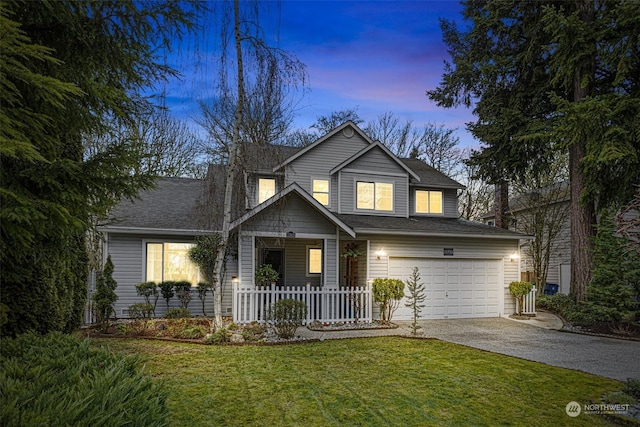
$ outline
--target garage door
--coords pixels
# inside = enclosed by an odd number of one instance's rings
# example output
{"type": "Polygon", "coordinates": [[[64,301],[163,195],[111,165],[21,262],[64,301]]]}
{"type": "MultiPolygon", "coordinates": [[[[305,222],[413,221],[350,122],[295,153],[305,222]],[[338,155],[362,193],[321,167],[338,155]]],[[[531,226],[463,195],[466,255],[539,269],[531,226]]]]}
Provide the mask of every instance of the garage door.
{"type": "MultiPolygon", "coordinates": [[[[420,282],[424,284],[426,299],[420,317],[427,319],[490,317],[495,317],[499,315],[500,301],[499,287],[500,275],[500,261],[494,260],[476,260],[409,258],[395,258],[391,257],[389,261],[389,277],[396,278],[406,281],[411,275],[414,267],[418,267],[421,278],[420,282]]],[[[399,320],[411,320],[413,315],[411,308],[405,307],[406,297],[401,303],[393,318],[399,320]]]]}

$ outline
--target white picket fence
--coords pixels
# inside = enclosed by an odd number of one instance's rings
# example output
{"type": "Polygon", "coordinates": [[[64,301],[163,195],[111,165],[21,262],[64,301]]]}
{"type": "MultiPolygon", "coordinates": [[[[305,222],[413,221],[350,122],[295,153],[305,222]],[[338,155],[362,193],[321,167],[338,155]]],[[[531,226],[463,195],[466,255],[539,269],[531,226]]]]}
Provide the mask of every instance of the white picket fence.
{"type": "Polygon", "coordinates": [[[293,299],[305,302],[308,310],[305,324],[315,320],[325,323],[350,322],[360,321],[372,322],[372,299],[370,286],[330,288],[306,285],[300,286],[244,286],[240,284],[235,284],[233,290],[233,314],[234,322],[241,324],[254,321],[263,322],[267,320],[270,307],[277,301],[284,299],[293,299]]]}
{"type": "MultiPolygon", "coordinates": [[[[523,300],[523,307],[522,314],[529,315],[536,315],[536,286],[533,287],[529,294],[526,295],[523,300]]],[[[519,306],[518,301],[516,299],[516,313],[520,312],[518,311],[519,306]]]]}

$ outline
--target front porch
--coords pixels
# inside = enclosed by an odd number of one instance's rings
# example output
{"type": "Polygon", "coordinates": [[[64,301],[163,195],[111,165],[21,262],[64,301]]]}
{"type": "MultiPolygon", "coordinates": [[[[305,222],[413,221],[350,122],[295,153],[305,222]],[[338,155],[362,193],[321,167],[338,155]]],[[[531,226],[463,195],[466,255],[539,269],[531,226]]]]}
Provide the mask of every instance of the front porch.
{"type": "Polygon", "coordinates": [[[366,257],[367,242],[351,240],[340,242],[335,236],[299,237],[290,232],[289,237],[269,237],[257,235],[243,236],[239,239],[239,254],[240,276],[233,278],[232,310],[235,323],[263,322],[267,320],[270,306],[281,299],[293,299],[302,301],[306,304],[308,312],[306,322],[317,321],[324,323],[368,321],[372,321],[372,299],[371,288],[366,279],[366,257]],[[266,265],[271,266],[277,273],[277,279],[270,283],[261,282],[255,273],[266,265]]]}

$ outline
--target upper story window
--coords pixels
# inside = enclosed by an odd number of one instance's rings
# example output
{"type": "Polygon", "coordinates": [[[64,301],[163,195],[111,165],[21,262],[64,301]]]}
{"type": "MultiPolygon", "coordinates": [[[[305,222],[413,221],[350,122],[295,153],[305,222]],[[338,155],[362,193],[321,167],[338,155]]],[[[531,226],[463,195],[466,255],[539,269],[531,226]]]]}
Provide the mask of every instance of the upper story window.
{"type": "Polygon", "coordinates": [[[356,208],[359,209],[375,210],[380,211],[393,211],[393,183],[369,182],[356,182],[356,208]]]}
{"type": "Polygon", "coordinates": [[[190,259],[188,255],[188,250],[195,245],[191,243],[152,243],[150,242],[146,244],[146,280],[158,283],[165,281],[181,281],[185,280],[189,282],[194,286],[199,282],[199,269],[190,259]]]}
{"type": "Polygon", "coordinates": [[[326,206],[328,206],[330,200],[329,195],[329,191],[330,185],[329,180],[323,179],[313,179],[312,184],[312,190],[313,196],[317,201],[326,206]]]}
{"type": "Polygon", "coordinates": [[[268,199],[275,195],[276,189],[276,183],[275,179],[271,178],[258,178],[258,204],[262,203],[268,199]]]}
{"type": "Polygon", "coordinates": [[[436,191],[416,190],[415,195],[415,209],[416,213],[443,214],[443,199],[441,191],[436,191]]]}

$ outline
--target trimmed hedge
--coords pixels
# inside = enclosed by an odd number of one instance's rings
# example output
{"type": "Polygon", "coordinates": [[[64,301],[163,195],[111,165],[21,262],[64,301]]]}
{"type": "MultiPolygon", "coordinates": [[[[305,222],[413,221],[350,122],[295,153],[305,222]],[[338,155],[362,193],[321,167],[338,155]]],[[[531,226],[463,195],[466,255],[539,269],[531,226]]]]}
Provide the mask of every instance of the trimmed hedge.
{"type": "Polygon", "coordinates": [[[89,341],[58,333],[42,336],[29,332],[14,339],[5,338],[0,341],[0,425],[13,426],[41,425],[56,426],[120,426],[124,425],[141,426],[167,426],[168,410],[166,404],[168,393],[163,387],[140,369],[141,358],[133,356],[113,355],[109,351],[90,347],[89,341]]]}

